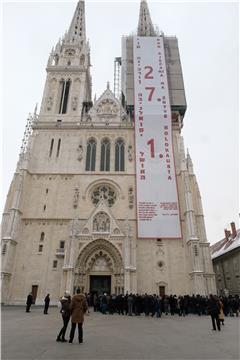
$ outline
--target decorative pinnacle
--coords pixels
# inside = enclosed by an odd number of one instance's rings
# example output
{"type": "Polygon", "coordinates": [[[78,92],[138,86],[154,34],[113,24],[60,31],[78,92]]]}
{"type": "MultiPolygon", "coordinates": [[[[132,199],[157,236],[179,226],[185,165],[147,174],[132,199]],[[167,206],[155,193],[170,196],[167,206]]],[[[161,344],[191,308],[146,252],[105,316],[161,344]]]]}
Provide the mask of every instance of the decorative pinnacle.
{"type": "Polygon", "coordinates": [[[153,26],[150,14],[146,0],[141,0],[140,9],[138,26],[137,35],[140,36],[156,36],[156,33],[153,26]]]}
{"type": "Polygon", "coordinates": [[[189,151],[187,148],[187,160],[186,158],[187,162],[187,167],[189,171],[189,173],[193,174],[193,163],[189,153],[189,151]]]}
{"type": "Polygon", "coordinates": [[[34,115],[38,115],[37,114],[38,103],[36,103],[34,110],[34,115]]]}

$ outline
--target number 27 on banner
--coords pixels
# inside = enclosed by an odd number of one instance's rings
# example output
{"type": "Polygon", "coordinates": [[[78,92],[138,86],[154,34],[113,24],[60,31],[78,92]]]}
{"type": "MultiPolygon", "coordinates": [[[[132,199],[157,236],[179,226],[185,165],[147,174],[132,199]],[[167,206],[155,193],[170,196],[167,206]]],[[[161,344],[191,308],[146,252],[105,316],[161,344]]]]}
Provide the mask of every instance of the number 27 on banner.
{"type": "MultiPolygon", "coordinates": [[[[144,66],[144,68],[145,72],[144,79],[149,80],[154,80],[153,71],[153,67],[151,65],[148,65],[144,66]]],[[[155,86],[147,86],[143,89],[145,89],[147,93],[147,101],[150,102],[153,100],[153,95],[155,94],[155,90],[156,90],[155,86]]],[[[159,97],[157,100],[158,101],[160,101],[159,97]]]]}

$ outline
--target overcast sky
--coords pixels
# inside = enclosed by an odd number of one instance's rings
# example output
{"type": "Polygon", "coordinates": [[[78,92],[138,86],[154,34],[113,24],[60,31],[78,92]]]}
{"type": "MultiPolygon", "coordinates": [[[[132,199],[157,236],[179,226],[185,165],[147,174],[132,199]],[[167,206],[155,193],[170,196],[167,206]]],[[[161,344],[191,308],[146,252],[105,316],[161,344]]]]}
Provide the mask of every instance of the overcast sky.
{"type": "MultiPolygon", "coordinates": [[[[224,227],[230,227],[230,222],[235,221],[238,228],[239,212],[238,129],[238,17],[239,11],[237,2],[162,2],[148,0],[153,23],[167,35],[176,35],[178,39],[188,107],[184,120],[183,134],[185,142],[185,147],[189,149],[193,162],[202,197],[208,241],[212,244],[224,237],[224,227]]],[[[9,186],[15,170],[28,113],[33,111],[37,102],[40,106],[46,74],[45,69],[49,53],[58,40],[69,27],[77,2],[65,1],[27,1],[5,1],[2,6],[3,10],[2,23],[2,100],[3,158],[3,180],[1,206],[3,208],[9,186]]],[[[101,95],[109,81],[113,90],[113,78],[114,58],[121,55],[121,37],[135,31],[137,26],[140,1],[86,1],[86,28],[91,47],[91,54],[93,86],[93,94],[101,95]]]]}

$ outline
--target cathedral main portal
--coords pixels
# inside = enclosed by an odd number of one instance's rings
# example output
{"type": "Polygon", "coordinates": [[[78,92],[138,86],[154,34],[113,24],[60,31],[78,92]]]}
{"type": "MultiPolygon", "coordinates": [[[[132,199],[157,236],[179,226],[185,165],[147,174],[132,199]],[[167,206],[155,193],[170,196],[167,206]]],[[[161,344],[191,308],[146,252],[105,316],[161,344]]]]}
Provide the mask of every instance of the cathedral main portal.
{"type": "Polygon", "coordinates": [[[98,295],[106,293],[109,294],[111,293],[111,276],[94,275],[90,275],[90,293],[94,293],[98,295]]]}
{"type": "Polygon", "coordinates": [[[121,254],[117,247],[111,242],[107,240],[99,239],[91,242],[83,248],[78,258],[75,269],[74,287],[75,289],[80,288],[80,290],[87,293],[92,292],[98,293],[98,295],[105,293],[112,294],[120,294],[124,292],[124,268],[121,254]]]}

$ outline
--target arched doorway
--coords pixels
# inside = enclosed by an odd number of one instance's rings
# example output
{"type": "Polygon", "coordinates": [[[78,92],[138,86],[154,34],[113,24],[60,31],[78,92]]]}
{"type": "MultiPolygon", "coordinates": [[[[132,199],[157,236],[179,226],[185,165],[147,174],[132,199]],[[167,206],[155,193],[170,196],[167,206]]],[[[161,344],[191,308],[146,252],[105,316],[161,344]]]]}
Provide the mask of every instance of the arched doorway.
{"type": "Polygon", "coordinates": [[[124,270],[122,258],[120,252],[114,244],[106,240],[99,239],[91,242],[82,249],[76,262],[74,284],[74,290],[77,288],[84,292],[95,292],[99,295],[103,293],[120,294],[124,292],[124,270]]]}

